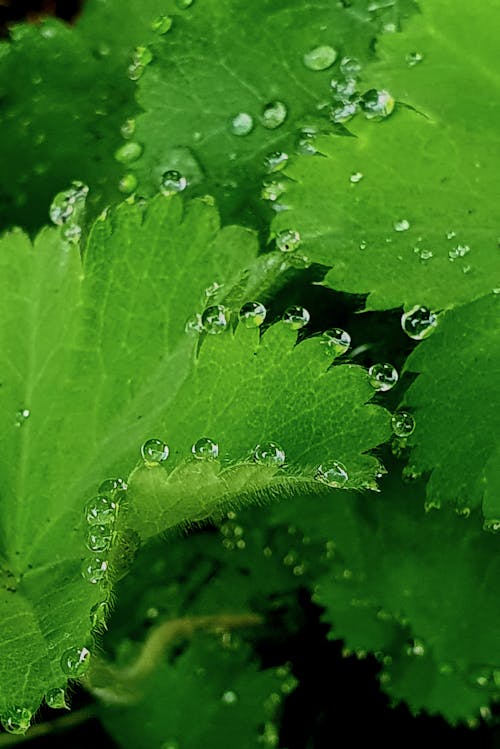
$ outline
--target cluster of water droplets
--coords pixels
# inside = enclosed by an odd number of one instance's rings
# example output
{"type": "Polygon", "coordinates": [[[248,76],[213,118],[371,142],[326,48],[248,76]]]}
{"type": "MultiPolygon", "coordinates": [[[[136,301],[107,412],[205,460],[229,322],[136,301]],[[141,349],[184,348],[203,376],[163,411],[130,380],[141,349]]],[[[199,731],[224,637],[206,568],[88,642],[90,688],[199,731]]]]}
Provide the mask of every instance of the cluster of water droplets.
{"type": "MultiPolygon", "coordinates": [[[[358,88],[358,77],[361,72],[361,64],[356,58],[344,56],[340,62],[337,76],[331,80],[330,85],[333,98],[333,105],[330,110],[331,120],[336,124],[343,124],[351,120],[358,111],[362,112],[367,119],[379,121],[385,119],[391,115],[395,106],[395,101],[391,94],[385,89],[371,89],[361,94],[358,88]]],[[[350,181],[356,182],[362,178],[362,174],[356,173],[350,181]]]]}
{"type": "Polygon", "coordinates": [[[57,226],[62,227],[62,234],[65,240],[71,243],[78,243],[82,234],[81,223],[85,210],[85,204],[89,189],[86,185],[78,181],[73,181],[70,189],[58,193],[54,198],[49,209],[49,215],[52,222],[57,226]]]}
{"type": "Polygon", "coordinates": [[[116,524],[121,505],[126,497],[127,485],[120,477],[106,480],[100,484],[97,495],[87,502],[84,509],[85,518],[88,524],[86,543],[87,547],[93,554],[84,560],[81,571],[83,578],[91,584],[107,584],[109,569],[108,553],[116,537],[116,524]]]}

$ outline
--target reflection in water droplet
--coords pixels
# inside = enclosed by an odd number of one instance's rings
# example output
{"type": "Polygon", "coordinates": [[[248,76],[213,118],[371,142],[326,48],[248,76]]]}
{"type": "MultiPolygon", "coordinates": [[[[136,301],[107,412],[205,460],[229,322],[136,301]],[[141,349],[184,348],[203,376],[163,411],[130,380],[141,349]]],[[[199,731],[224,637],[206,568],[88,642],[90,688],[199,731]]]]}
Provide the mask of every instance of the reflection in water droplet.
{"type": "Polygon", "coordinates": [[[6,731],[12,734],[24,735],[30,726],[32,715],[31,711],[26,708],[13,706],[4,710],[1,715],[1,724],[6,731]]]}
{"type": "Polygon", "coordinates": [[[417,52],[409,52],[405,57],[406,62],[409,67],[413,67],[420,63],[424,58],[424,57],[421,53],[417,52]]]}
{"type": "Polygon", "coordinates": [[[261,119],[263,126],[268,129],[276,129],[284,122],[287,116],[287,106],[281,101],[273,101],[266,105],[264,108],[261,119]]]}
{"type": "Polygon", "coordinates": [[[78,215],[83,209],[85,205],[85,201],[88,194],[89,188],[81,182],[74,181],[71,188],[57,194],[53,200],[49,210],[49,215],[52,222],[57,225],[60,226],[68,222],[74,215],[78,215]]]}
{"type": "Polygon", "coordinates": [[[331,461],[319,465],[316,471],[315,476],[316,479],[325,483],[332,487],[343,487],[347,481],[349,477],[346,469],[344,465],[337,461],[331,461]]]}
{"type": "Polygon", "coordinates": [[[411,338],[415,340],[421,340],[428,337],[435,329],[438,323],[437,315],[424,306],[417,305],[410,310],[402,315],[401,320],[401,325],[404,332],[411,338]]]}
{"type": "Polygon", "coordinates": [[[415,431],[415,419],[409,412],[403,411],[398,411],[392,415],[391,423],[394,434],[398,437],[404,438],[409,436],[415,431]]]}
{"type": "Polygon", "coordinates": [[[92,524],[89,529],[87,539],[87,546],[91,551],[100,552],[107,550],[110,548],[112,540],[112,533],[110,525],[98,524],[92,524]]]}
{"type": "Polygon", "coordinates": [[[254,124],[253,117],[249,113],[245,112],[240,112],[232,117],[230,121],[230,129],[232,134],[238,136],[244,136],[248,134],[253,130],[254,124]]]}
{"type": "Polygon", "coordinates": [[[106,496],[102,495],[98,495],[87,502],[84,511],[87,522],[94,524],[108,525],[115,522],[118,510],[118,506],[113,500],[106,496]]]}
{"type": "Polygon", "coordinates": [[[371,366],[368,371],[369,381],[372,386],[377,390],[383,392],[390,390],[395,386],[398,380],[398,374],[396,369],[389,363],[378,363],[371,366]]]}
{"type": "Polygon", "coordinates": [[[136,127],[136,122],[134,118],[129,118],[122,124],[120,130],[121,136],[125,139],[130,139],[134,135],[136,127]]]}
{"type": "Polygon", "coordinates": [[[62,671],[68,676],[74,678],[78,678],[84,674],[88,667],[91,655],[89,650],[84,647],[71,647],[62,654],[60,663],[62,671]]]}
{"type": "Polygon", "coordinates": [[[348,57],[342,57],[340,64],[340,72],[344,75],[346,79],[355,78],[361,71],[361,63],[356,58],[348,57]]]}
{"type": "Polygon", "coordinates": [[[276,248],[282,252],[288,253],[289,252],[293,252],[300,245],[301,239],[299,232],[291,229],[287,229],[279,232],[275,238],[276,248]]]}
{"type": "Polygon", "coordinates": [[[106,579],[108,568],[108,561],[99,557],[89,557],[82,562],[81,573],[84,580],[92,584],[96,584],[106,579]]]}
{"type": "Polygon", "coordinates": [[[160,35],[167,33],[172,27],[173,21],[172,17],[165,15],[161,15],[155,18],[151,24],[151,29],[160,35]]]}
{"type": "Polygon", "coordinates": [[[221,333],[229,327],[230,311],[224,305],[214,305],[205,309],[201,317],[202,326],[204,331],[209,334],[213,335],[221,333]]]}
{"type": "Polygon", "coordinates": [[[141,455],[145,464],[149,467],[156,466],[166,461],[169,456],[169,446],[161,440],[153,438],[146,441],[141,447],[141,455]]]}
{"type": "Polygon", "coordinates": [[[354,184],[355,184],[359,183],[362,179],[364,175],[360,172],[355,172],[350,175],[350,182],[354,184]]]}
{"type": "Polygon", "coordinates": [[[284,152],[276,151],[270,153],[265,157],[264,162],[265,169],[269,172],[276,172],[282,170],[286,165],[288,161],[288,154],[284,152]]]}
{"type": "Polygon", "coordinates": [[[203,328],[202,318],[200,314],[197,314],[192,317],[188,319],[185,325],[185,332],[191,335],[197,335],[202,332],[203,328]]]}
{"type": "Polygon", "coordinates": [[[348,350],[351,343],[351,337],[347,332],[339,328],[333,328],[323,333],[320,339],[320,344],[324,347],[326,355],[335,357],[342,355],[348,350]]]}
{"type": "Polygon", "coordinates": [[[298,154],[309,155],[313,155],[317,153],[317,149],[315,144],[315,140],[317,133],[316,129],[312,127],[305,127],[300,131],[297,143],[296,151],[298,154]]]}
{"type": "Polygon", "coordinates": [[[284,465],[286,457],[284,450],[276,443],[271,441],[258,443],[253,452],[253,458],[255,462],[265,465],[279,467],[284,465]]]}
{"type": "Polygon", "coordinates": [[[406,219],[401,219],[393,223],[393,227],[396,232],[404,232],[410,229],[410,222],[406,219]]]}
{"type": "Polygon", "coordinates": [[[160,190],[163,195],[170,196],[179,193],[186,189],[188,183],[186,178],[177,170],[167,170],[162,176],[160,184],[160,190]]]}
{"type": "Polygon", "coordinates": [[[282,321],[286,324],[293,330],[301,330],[310,320],[310,313],[304,307],[297,305],[293,305],[286,309],[282,317],[282,321]]]}
{"type": "Polygon", "coordinates": [[[258,302],[251,302],[244,303],[239,312],[239,320],[243,323],[245,327],[250,329],[258,327],[263,323],[266,317],[267,311],[264,305],[258,302]]]}
{"type": "Polygon", "coordinates": [[[361,106],[367,119],[375,119],[379,120],[387,118],[394,111],[395,101],[391,94],[385,90],[369,89],[361,98],[361,106]]]}
{"type": "Polygon", "coordinates": [[[341,124],[350,120],[356,113],[358,106],[355,102],[348,102],[332,109],[330,114],[331,118],[334,123],[341,124]]]}
{"type": "Polygon", "coordinates": [[[217,443],[208,437],[202,437],[193,444],[191,450],[194,457],[200,460],[208,460],[217,459],[219,452],[219,447],[217,443]]]}
{"type": "Polygon", "coordinates": [[[267,200],[272,202],[276,202],[281,195],[285,192],[285,186],[283,182],[279,182],[272,180],[268,181],[264,181],[261,193],[262,200],[267,200]]]}
{"type": "Polygon", "coordinates": [[[16,411],[16,416],[15,425],[18,427],[22,427],[30,416],[30,409],[23,408],[16,411]]]}
{"type": "Polygon", "coordinates": [[[464,257],[470,252],[470,245],[465,245],[459,244],[454,247],[448,251],[448,256],[451,262],[456,259],[464,257]]]}
{"type": "Polygon", "coordinates": [[[338,54],[334,48],[328,45],[323,45],[314,48],[304,54],[303,59],[304,64],[309,70],[316,71],[321,71],[327,69],[332,66],[337,58],[338,54]]]}
{"type": "Polygon", "coordinates": [[[45,695],[45,701],[47,705],[53,709],[65,709],[68,707],[66,702],[65,695],[65,690],[62,688],[54,688],[47,691],[45,695]]]}

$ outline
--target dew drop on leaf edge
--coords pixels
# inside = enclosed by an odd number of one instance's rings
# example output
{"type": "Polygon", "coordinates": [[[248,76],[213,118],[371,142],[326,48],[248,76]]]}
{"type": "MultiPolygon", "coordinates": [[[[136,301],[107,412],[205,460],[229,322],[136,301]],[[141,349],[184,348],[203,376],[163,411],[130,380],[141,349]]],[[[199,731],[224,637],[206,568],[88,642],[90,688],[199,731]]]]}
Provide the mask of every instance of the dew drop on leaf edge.
{"type": "Polygon", "coordinates": [[[261,121],[264,127],[268,129],[275,129],[282,125],[287,116],[287,106],[281,101],[277,100],[269,103],[264,107],[261,118],[261,121]]]}
{"type": "Polygon", "coordinates": [[[151,438],[144,443],[141,447],[141,455],[144,462],[148,467],[156,466],[166,461],[169,456],[169,448],[167,444],[161,440],[156,438],[151,438]]]}
{"type": "Polygon", "coordinates": [[[407,312],[404,312],[401,318],[401,326],[404,332],[411,338],[418,341],[423,340],[433,333],[438,323],[437,315],[424,306],[416,305],[407,312]]]}
{"type": "Polygon", "coordinates": [[[298,231],[291,229],[281,230],[276,236],[275,239],[276,248],[282,252],[287,253],[295,251],[301,243],[301,237],[298,231]]]}
{"type": "Polygon", "coordinates": [[[320,464],[316,470],[315,476],[316,480],[320,481],[332,487],[337,488],[342,487],[347,482],[349,478],[347,470],[343,464],[338,461],[330,461],[320,464]]]}
{"type": "Polygon", "coordinates": [[[125,495],[128,488],[127,483],[120,477],[105,479],[99,486],[98,493],[114,500],[122,499],[125,495]]]}
{"type": "Polygon", "coordinates": [[[416,426],[414,417],[411,413],[401,410],[403,411],[398,411],[393,414],[391,420],[391,424],[393,432],[397,437],[404,438],[410,436],[414,431],[416,426]]]}
{"type": "Polygon", "coordinates": [[[351,342],[351,337],[347,332],[339,328],[332,328],[332,329],[325,331],[320,338],[320,344],[324,347],[325,353],[329,356],[339,356],[345,353],[349,349],[351,342]]]}
{"type": "Polygon", "coordinates": [[[202,437],[195,442],[192,446],[191,451],[194,457],[199,460],[213,460],[217,458],[219,453],[219,445],[215,441],[208,437],[202,437]]]}
{"type": "Polygon", "coordinates": [[[256,445],[253,452],[253,458],[255,462],[264,465],[276,467],[281,467],[285,462],[286,457],[285,452],[281,446],[271,440],[266,442],[262,442],[256,445]]]}
{"type": "Polygon", "coordinates": [[[265,306],[259,302],[251,301],[246,303],[240,308],[239,317],[240,322],[248,329],[253,329],[262,325],[265,320],[267,313],[265,306]]]}
{"type": "Polygon", "coordinates": [[[77,646],[66,649],[61,657],[60,663],[62,671],[69,677],[77,678],[83,675],[88,668],[91,654],[89,650],[85,647],[79,647],[77,646]]]}
{"type": "Polygon", "coordinates": [[[167,170],[162,176],[160,183],[160,191],[165,196],[172,196],[185,190],[188,184],[187,179],[177,170],[167,170]]]}
{"type": "Polygon", "coordinates": [[[160,35],[164,35],[171,29],[173,24],[173,20],[171,16],[165,15],[160,15],[153,20],[151,24],[151,29],[155,32],[160,35]]]}
{"type": "Polygon", "coordinates": [[[67,708],[67,706],[64,688],[61,687],[57,688],[57,687],[47,691],[45,694],[45,701],[48,707],[50,707],[53,709],[62,709],[67,708]]]}
{"type": "Polygon", "coordinates": [[[106,579],[108,571],[108,561],[105,559],[97,556],[93,556],[85,559],[82,564],[81,570],[81,574],[84,580],[89,583],[94,585],[104,581],[106,579]]]}
{"type": "Polygon", "coordinates": [[[293,330],[300,330],[308,324],[310,320],[310,314],[308,310],[301,306],[297,305],[292,305],[285,310],[282,317],[282,321],[293,330]]]}
{"type": "Polygon", "coordinates": [[[118,510],[118,507],[115,501],[107,496],[99,494],[88,501],[85,506],[84,511],[88,523],[93,524],[100,524],[104,525],[111,524],[115,522],[118,510]]]}
{"type": "Polygon", "coordinates": [[[28,709],[23,707],[13,706],[3,711],[0,718],[3,728],[9,733],[19,735],[24,735],[30,726],[32,716],[32,712],[28,709]]]}
{"type": "Polygon", "coordinates": [[[90,551],[97,552],[107,551],[111,546],[113,533],[110,526],[102,524],[93,524],[89,527],[87,539],[87,546],[90,551]]]}
{"type": "Polygon", "coordinates": [[[128,164],[133,162],[140,158],[143,149],[141,145],[134,141],[127,141],[115,151],[114,157],[117,162],[124,164],[128,164]]]}
{"type": "Polygon", "coordinates": [[[393,112],[395,105],[394,99],[388,91],[384,90],[370,89],[362,95],[360,102],[363,111],[367,119],[382,120],[388,117],[393,112]]]}
{"type": "Polygon", "coordinates": [[[376,363],[369,368],[368,373],[370,385],[380,392],[385,392],[392,389],[398,381],[399,376],[397,370],[389,363],[376,363]]]}
{"type": "Polygon", "coordinates": [[[221,333],[229,327],[230,311],[224,305],[212,305],[204,310],[201,316],[201,322],[203,331],[210,335],[215,335],[221,333]]]}

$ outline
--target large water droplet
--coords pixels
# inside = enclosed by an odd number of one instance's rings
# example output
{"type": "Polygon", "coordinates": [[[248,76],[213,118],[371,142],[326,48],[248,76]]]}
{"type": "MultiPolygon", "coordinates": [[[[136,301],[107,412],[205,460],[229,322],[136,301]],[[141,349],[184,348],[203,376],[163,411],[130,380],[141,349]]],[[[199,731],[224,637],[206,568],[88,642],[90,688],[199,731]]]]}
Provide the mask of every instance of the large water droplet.
{"type": "Polygon", "coordinates": [[[276,248],[282,252],[292,252],[296,250],[300,244],[301,240],[300,232],[290,229],[281,231],[277,234],[275,240],[276,248]]]}
{"type": "Polygon", "coordinates": [[[398,380],[398,374],[396,369],[389,363],[378,363],[371,366],[368,371],[369,379],[370,384],[377,390],[383,392],[390,390],[395,386],[398,380]]]}
{"type": "Polygon", "coordinates": [[[356,113],[358,106],[356,102],[348,102],[332,109],[330,115],[333,122],[337,124],[342,124],[350,120],[356,113]]]}
{"type": "Polygon", "coordinates": [[[30,726],[32,715],[31,711],[26,708],[14,706],[6,709],[1,716],[1,723],[3,727],[8,733],[21,735],[25,734],[30,726]]]}
{"type": "Polygon", "coordinates": [[[115,501],[108,497],[103,495],[98,495],[87,502],[84,511],[87,521],[91,524],[109,525],[115,522],[118,510],[118,506],[115,501]]]}
{"type": "Polygon", "coordinates": [[[173,21],[172,17],[167,15],[160,15],[153,20],[151,24],[151,29],[160,35],[167,33],[172,27],[173,21]]]}
{"type": "Polygon", "coordinates": [[[239,311],[239,319],[245,327],[250,329],[258,327],[263,323],[266,317],[267,311],[264,305],[258,302],[251,301],[244,304],[239,311]]]}
{"type": "Polygon", "coordinates": [[[77,678],[83,675],[86,671],[89,665],[91,653],[86,647],[71,647],[64,652],[61,657],[60,663],[62,671],[68,676],[73,678],[77,678]]]}
{"type": "Polygon", "coordinates": [[[322,71],[332,66],[337,58],[338,54],[336,50],[331,45],[321,45],[310,50],[304,54],[303,59],[304,64],[309,70],[316,71],[322,71]]]}
{"type": "Polygon", "coordinates": [[[228,328],[230,316],[229,309],[222,305],[214,305],[205,309],[201,317],[202,326],[205,332],[212,335],[221,333],[228,328]]]}
{"type": "Polygon", "coordinates": [[[109,549],[112,542],[112,533],[110,525],[96,524],[92,524],[89,529],[87,540],[87,547],[92,551],[97,552],[101,552],[109,549]]]}
{"type": "Polygon", "coordinates": [[[160,190],[163,195],[170,196],[179,193],[186,189],[188,183],[186,178],[177,170],[167,170],[162,176],[160,184],[160,190]]]}
{"type": "Polygon", "coordinates": [[[100,582],[104,581],[107,576],[108,568],[108,560],[98,557],[89,557],[82,562],[81,573],[84,580],[92,584],[97,584],[100,582]]]}
{"type": "Polygon", "coordinates": [[[349,477],[347,470],[343,464],[337,461],[332,461],[320,464],[316,470],[315,477],[316,479],[325,483],[332,487],[342,487],[347,482],[349,477]]]}
{"type": "Polygon", "coordinates": [[[238,696],[235,691],[229,690],[223,693],[221,697],[221,702],[226,705],[232,705],[238,702],[238,696]]]}
{"type": "Polygon", "coordinates": [[[348,350],[351,343],[351,337],[347,332],[339,328],[333,328],[323,333],[320,340],[321,345],[324,346],[326,355],[335,357],[343,354],[348,350]]]}
{"type": "Polygon", "coordinates": [[[376,119],[381,120],[386,118],[394,111],[395,101],[391,94],[385,90],[369,89],[361,98],[360,103],[365,115],[369,119],[376,119]]]}
{"type": "Polygon", "coordinates": [[[406,62],[409,67],[413,67],[423,61],[424,57],[422,53],[418,52],[409,52],[405,57],[406,62]]]}
{"type": "Polygon", "coordinates": [[[138,180],[134,173],[128,173],[123,176],[120,180],[118,184],[118,188],[121,193],[128,195],[134,192],[138,185],[138,180]]]}
{"type": "Polygon", "coordinates": [[[282,317],[282,321],[286,324],[293,330],[301,330],[310,320],[310,313],[304,307],[297,305],[293,305],[286,309],[282,317]]]}
{"type": "Polygon", "coordinates": [[[66,709],[68,706],[66,702],[65,694],[65,690],[62,688],[54,688],[47,691],[45,695],[45,701],[48,706],[54,709],[66,709]]]}
{"type": "Polygon", "coordinates": [[[411,413],[404,411],[398,411],[392,415],[391,423],[394,434],[398,437],[404,438],[409,436],[415,431],[415,420],[411,413]]]}
{"type": "Polygon", "coordinates": [[[415,340],[421,340],[428,337],[435,329],[438,323],[437,316],[427,308],[423,306],[417,305],[410,310],[402,315],[401,320],[401,325],[404,332],[411,338],[415,340]]]}
{"type": "Polygon", "coordinates": [[[208,437],[202,437],[193,444],[191,450],[194,457],[200,460],[206,460],[217,459],[219,452],[219,447],[217,443],[208,437]]]}
{"type": "Polygon", "coordinates": [[[287,164],[289,158],[287,153],[279,151],[275,151],[266,155],[264,161],[264,165],[267,171],[271,173],[279,171],[285,168],[287,164]]]}
{"type": "Polygon", "coordinates": [[[249,113],[245,112],[239,112],[231,118],[230,123],[230,130],[233,135],[240,136],[244,136],[248,134],[252,131],[254,126],[254,122],[253,118],[249,113]]]}
{"type": "Polygon", "coordinates": [[[141,447],[141,455],[145,464],[149,467],[156,466],[166,461],[169,456],[169,446],[161,440],[154,438],[146,441],[141,447]]]}
{"type": "Polygon", "coordinates": [[[287,106],[281,101],[274,101],[269,103],[264,107],[261,119],[263,126],[269,129],[275,129],[282,125],[287,116],[287,106]]]}
{"type": "Polygon", "coordinates": [[[403,232],[409,230],[410,226],[409,220],[405,219],[401,219],[394,222],[393,227],[396,232],[403,232]]]}
{"type": "Polygon", "coordinates": [[[285,462],[286,456],[284,450],[276,443],[271,441],[259,443],[253,451],[253,457],[254,461],[260,464],[277,467],[281,467],[285,462]]]}
{"type": "Polygon", "coordinates": [[[348,57],[342,57],[340,64],[340,71],[347,79],[354,78],[360,73],[362,67],[360,62],[356,58],[348,57]]]}
{"type": "Polygon", "coordinates": [[[135,141],[130,141],[125,143],[116,150],[114,156],[115,160],[121,163],[127,164],[136,161],[141,155],[143,150],[142,145],[135,141]]]}

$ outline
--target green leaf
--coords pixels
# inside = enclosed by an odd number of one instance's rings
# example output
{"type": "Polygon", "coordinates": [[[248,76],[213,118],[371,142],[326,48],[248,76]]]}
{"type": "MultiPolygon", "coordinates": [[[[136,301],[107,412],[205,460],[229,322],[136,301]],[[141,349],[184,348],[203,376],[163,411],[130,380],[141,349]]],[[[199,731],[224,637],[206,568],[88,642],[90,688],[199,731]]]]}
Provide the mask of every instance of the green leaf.
{"type": "Polygon", "coordinates": [[[259,342],[259,332],[240,325],[217,336],[205,334],[198,354],[198,336],[185,333],[186,320],[217,300],[205,292],[230,294],[254,259],[257,246],[253,232],[237,227],[220,228],[218,212],[208,200],[197,200],[185,205],[180,198],[159,196],[147,205],[127,202],[97,221],[90,233],[82,267],[77,246],[64,242],[58,230],[43,230],[33,246],[19,230],[0,241],[2,326],[0,336],[3,376],[1,390],[0,552],[2,557],[2,619],[5,635],[1,641],[2,684],[0,715],[13,705],[35,710],[43,693],[66,682],[59,661],[68,648],[93,648],[89,612],[92,605],[109,599],[109,583],[127,571],[139,542],[172,526],[200,520],[232,504],[318,488],[313,475],[319,462],[334,459],[344,462],[349,472],[348,488],[373,483],[380,462],[368,452],[388,436],[388,412],[368,403],[374,392],[362,367],[334,364],[316,337],[295,345],[296,335],[283,323],[270,327],[259,342]],[[171,446],[167,467],[139,464],[131,476],[129,498],[118,514],[110,550],[100,555],[109,568],[102,581],[90,586],[80,575],[81,560],[96,557],[84,549],[89,529],[81,508],[109,476],[127,476],[136,463],[140,445],[150,438],[161,438],[171,446]],[[287,467],[256,463],[251,457],[256,444],[266,439],[285,446],[287,467]],[[191,455],[191,444],[207,435],[220,444],[219,460],[198,460],[191,455]]]}
{"type": "Polygon", "coordinates": [[[382,309],[420,304],[437,310],[476,299],[500,284],[500,256],[497,245],[496,207],[498,200],[497,169],[491,156],[499,147],[498,131],[500,71],[495,45],[489,30],[500,24],[500,4],[495,0],[479,15],[469,3],[450,0],[423,0],[421,14],[412,15],[403,32],[383,35],[377,45],[378,61],[365,66],[359,92],[372,88],[387,90],[397,102],[395,112],[383,121],[367,120],[360,114],[347,126],[354,137],[324,136],[316,143],[322,157],[297,157],[286,171],[285,192],[279,200],[291,210],[275,216],[273,231],[291,227],[301,233],[303,251],[311,260],[331,267],[325,282],[332,288],[368,295],[367,309],[382,309]],[[423,58],[415,64],[415,52],[423,58]]]}
{"type": "Polygon", "coordinates": [[[405,395],[405,402],[414,412],[416,423],[415,433],[407,440],[412,447],[411,458],[412,467],[417,473],[431,472],[427,488],[427,502],[436,506],[452,503],[464,510],[481,507],[487,528],[500,529],[500,477],[498,473],[499,442],[498,437],[499,418],[498,373],[500,369],[500,348],[498,332],[500,297],[492,294],[481,299],[447,313],[432,336],[417,347],[407,361],[406,370],[420,373],[405,395]]]}

